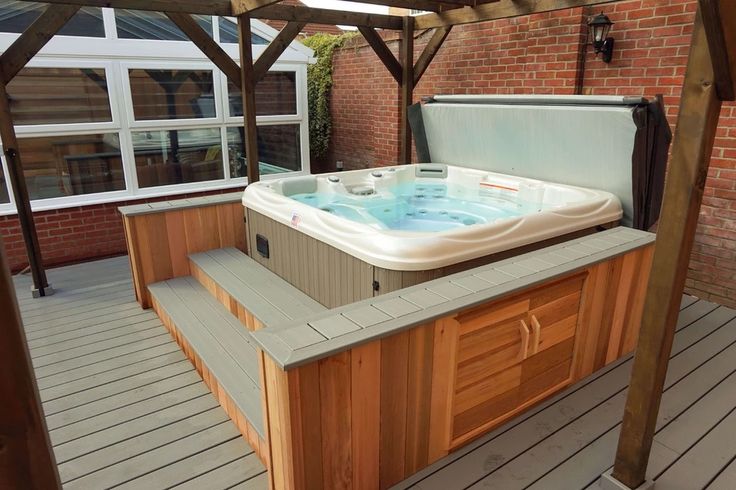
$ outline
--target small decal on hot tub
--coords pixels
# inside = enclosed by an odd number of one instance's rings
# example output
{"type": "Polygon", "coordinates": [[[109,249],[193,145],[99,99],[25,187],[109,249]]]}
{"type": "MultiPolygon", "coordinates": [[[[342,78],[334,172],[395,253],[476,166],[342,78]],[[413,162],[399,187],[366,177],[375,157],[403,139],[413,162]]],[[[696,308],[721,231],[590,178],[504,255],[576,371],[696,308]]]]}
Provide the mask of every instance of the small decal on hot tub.
{"type": "Polygon", "coordinates": [[[296,228],[300,224],[301,220],[301,219],[300,215],[295,212],[292,213],[291,221],[291,225],[296,228]]]}

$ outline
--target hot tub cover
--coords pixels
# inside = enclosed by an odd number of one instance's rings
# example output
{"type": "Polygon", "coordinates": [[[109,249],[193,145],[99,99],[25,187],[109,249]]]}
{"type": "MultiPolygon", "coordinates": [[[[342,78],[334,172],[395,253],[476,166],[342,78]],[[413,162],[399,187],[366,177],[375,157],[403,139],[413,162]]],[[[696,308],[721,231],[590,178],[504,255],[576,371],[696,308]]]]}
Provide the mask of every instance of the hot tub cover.
{"type": "Polygon", "coordinates": [[[543,96],[513,95],[491,96],[459,95],[455,96],[435,96],[409,108],[409,114],[419,162],[449,164],[609,191],[620,198],[624,209],[622,224],[639,229],[648,229],[657,221],[662,199],[665,172],[671,134],[660,99],[649,100],[639,97],[601,96],[543,96]]]}

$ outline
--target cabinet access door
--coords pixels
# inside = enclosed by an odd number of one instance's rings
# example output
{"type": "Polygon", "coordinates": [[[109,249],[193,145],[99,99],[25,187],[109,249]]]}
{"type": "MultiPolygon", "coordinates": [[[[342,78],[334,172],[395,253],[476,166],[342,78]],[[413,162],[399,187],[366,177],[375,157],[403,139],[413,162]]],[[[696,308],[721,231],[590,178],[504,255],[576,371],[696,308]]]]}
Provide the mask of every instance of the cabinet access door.
{"type": "Polygon", "coordinates": [[[459,334],[453,404],[452,448],[458,446],[542,397],[549,391],[569,382],[580,299],[585,274],[580,274],[560,281],[544,288],[533,289],[498,303],[458,314],[459,334]]]}

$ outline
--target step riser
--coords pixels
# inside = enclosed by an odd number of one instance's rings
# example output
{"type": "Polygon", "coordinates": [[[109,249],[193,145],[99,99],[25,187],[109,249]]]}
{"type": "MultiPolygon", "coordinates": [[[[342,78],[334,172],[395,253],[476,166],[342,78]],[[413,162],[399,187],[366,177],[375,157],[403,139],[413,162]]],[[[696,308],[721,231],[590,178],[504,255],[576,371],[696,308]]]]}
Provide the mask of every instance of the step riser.
{"type": "Polygon", "coordinates": [[[153,309],[199,374],[218,402],[249,444],[254,450],[264,464],[268,467],[269,449],[267,442],[257,432],[227,393],[221,386],[219,382],[179,330],[166,311],[152,294],[152,305],[153,309]]]}
{"type": "Polygon", "coordinates": [[[263,324],[258,320],[241,304],[229,294],[211,277],[205,272],[193,261],[189,260],[191,275],[206,289],[234,316],[250,331],[254,331],[263,328],[263,324]]]}

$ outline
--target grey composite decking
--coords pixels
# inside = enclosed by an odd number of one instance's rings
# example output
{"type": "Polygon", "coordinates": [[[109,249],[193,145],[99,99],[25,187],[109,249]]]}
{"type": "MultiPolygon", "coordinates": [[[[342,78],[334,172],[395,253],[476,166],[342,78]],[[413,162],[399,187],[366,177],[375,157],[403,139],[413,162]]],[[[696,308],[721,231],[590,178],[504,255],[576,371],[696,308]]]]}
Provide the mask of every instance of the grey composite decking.
{"type": "MultiPolygon", "coordinates": [[[[47,422],[56,446],[60,470],[67,488],[95,489],[125,484],[128,488],[211,488],[266,489],[265,471],[206,389],[200,379],[173,341],[136,340],[136,332],[166,331],[151,311],[142,311],[134,301],[126,257],[49,270],[49,278],[59,293],[49,298],[31,299],[29,278],[17,277],[16,284],[32,355],[38,359],[68,351],[75,367],[40,377],[47,422]],[[92,346],[100,342],[109,342],[97,353],[92,346]],[[119,351],[120,345],[136,345],[126,353],[119,351]],[[110,352],[106,359],[91,356],[100,352],[110,352]]],[[[594,489],[596,477],[611,465],[632,360],[624,358],[402,483],[396,488],[445,489],[481,488],[594,489]]],[[[736,311],[684,296],[649,472],[657,480],[657,490],[692,489],[726,490],[736,488],[736,311]]]]}
{"type": "Polygon", "coordinates": [[[152,310],[143,311],[135,301],[127,256],[48,270],[49,279],[57,292],[54,296],[38,299],[31,298],[29,277],[15,277],[16,289],[48,427],[64,488],[95,489],[118,487],[142,489],[177,488],[218,489],[235,488],[262,490],[268,486],[264,467],[227,416],[152,310]]]}

